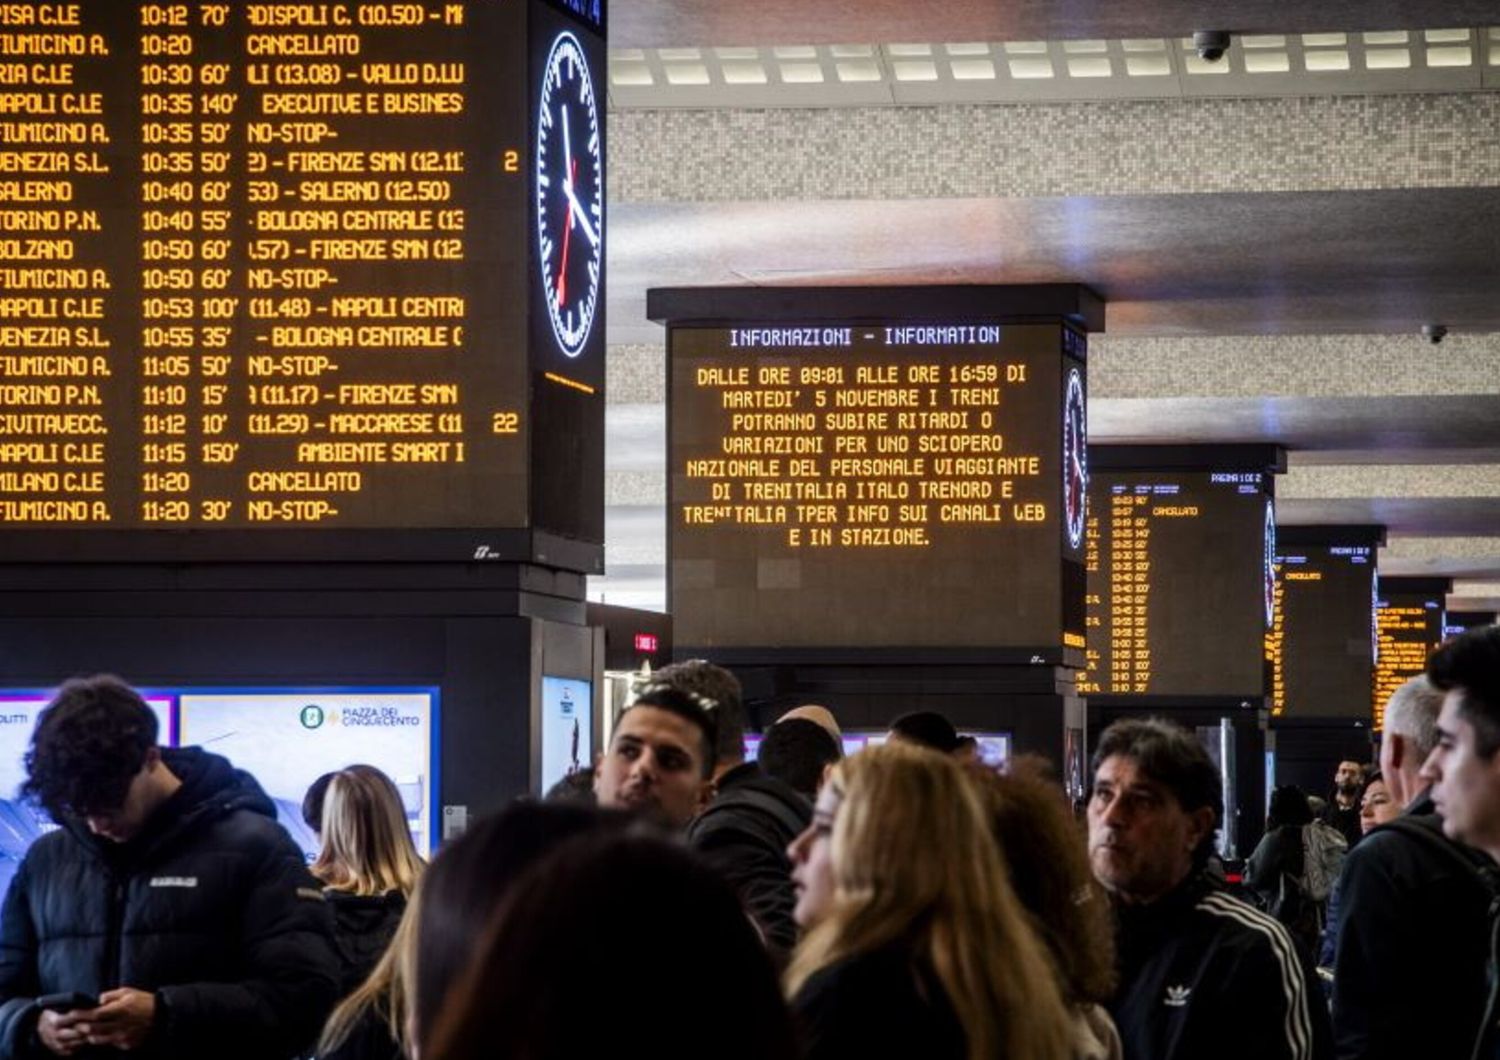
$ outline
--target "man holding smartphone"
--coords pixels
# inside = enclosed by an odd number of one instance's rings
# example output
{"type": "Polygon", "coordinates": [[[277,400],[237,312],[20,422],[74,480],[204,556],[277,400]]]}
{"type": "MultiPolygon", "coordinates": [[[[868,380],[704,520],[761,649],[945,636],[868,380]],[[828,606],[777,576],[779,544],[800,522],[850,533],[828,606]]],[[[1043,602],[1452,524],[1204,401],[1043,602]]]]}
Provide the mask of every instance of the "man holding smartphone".
{"type": "Polygon", "coordinates": [[[288,1060],[309,1046],[336,999],[338,980],[330,914],[299,850],[276,821],[274,805],[250,776],[198,748],[164,749],[157,745],[157,718],[139,694],[117,678],[102,676],[68,681],[40,716],[26,760],[24,795],[38,801],[62,827],[37,840],[22,863],[0,910],[0,1057],[68,1056],[102,1047],[137,1052],[158,1060],[288,1060]]]}

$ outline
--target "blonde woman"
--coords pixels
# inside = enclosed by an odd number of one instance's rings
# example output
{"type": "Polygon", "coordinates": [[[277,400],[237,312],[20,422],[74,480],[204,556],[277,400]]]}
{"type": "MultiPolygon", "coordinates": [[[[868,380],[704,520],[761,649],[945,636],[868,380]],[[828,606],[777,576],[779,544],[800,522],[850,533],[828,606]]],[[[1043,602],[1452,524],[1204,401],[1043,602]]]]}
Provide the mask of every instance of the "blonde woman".
{"type": "Polygon", "coordinates": [[[893,744],[866,750],[838,764],[818,797],[812,825],[789,848],[798,900],[795,917],[806,932],[786,976],[786,988],[803,1033],[806,1057],[917,1056],[939,1060],[1068,1060],[1071,1019],[1059,992],[1057,974],[1014,894],[979,797],[957,763],[931,751],[893,744]]]}
{"type": "Polygon", "coordinates": [[[321,852],[310,870],[323,884],[335,918],[335,939],[341,962],[343,997],[364,981],[388,946],[424,866],[412,840],[400,794],[389,777],[370,765],[352,765],[332,775],[323,800],[321,852]]]}

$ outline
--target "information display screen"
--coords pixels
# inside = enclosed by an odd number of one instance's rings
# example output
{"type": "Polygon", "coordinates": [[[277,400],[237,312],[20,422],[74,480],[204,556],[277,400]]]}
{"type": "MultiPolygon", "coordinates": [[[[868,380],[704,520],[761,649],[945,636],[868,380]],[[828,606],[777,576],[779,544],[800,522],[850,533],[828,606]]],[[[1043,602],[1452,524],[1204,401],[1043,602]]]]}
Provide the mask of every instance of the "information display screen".
{"type": "Polygon", "coordinates": [[[1338,717],[1370,719],[1368,697],[1375,663],[1374,623],[1375,551],[1369,546],[1308,545],[1285,549],[1277,561],[1275,622],[1267,638],[1267,652],[1272,671],[1272,715],[1295,718],[1338,717]]]}
{"type": "Polygon", "coordinates": [[[311,861],[319,849],[318,839],[301,818],[301,802],[308,788],[320,775],[354,764],[370,764],[390,776],[400,791],[414,841],[422,852],[436,848],[431,822],[436,760],[436,691],[362,689],[343,691],[309,690],[183,692],[179,697],[178,742],[225,756],[235,766],[252,774],[276,804],[278,819],[311,861]]]}
{"type": "MultiPolygon", "coordinates": [[[[0,534],[40,552],[128,554],[142,534],[105,539],[105,531],[371,531],[523,528],[532,525],[533,495],[555,490],[545,452],[565,424],[593,439],[575,404],[602,388],[603,77],[600,4],[462,0],[323,3],[141,1],[0,3],[0,534]]],[[[224,553],[254,559],[256,547],[231,546],[218,534],[224,553]]],[[[336,540],[320,535],[329,559],[341,555],[336,540]]]]}
{"type": "Polygon", "coordinates": [[[1377,654],[1372,692],[1375,729],[1382,730],[1386,703],[1393,692],[1409,679],[1425,672],[1428,657],[1442,644],[1444,624],[1444,596],[1440,593],[1433,594],[1388,592],[1381,590],[1376,605],[1377,654]]]}
{"type": "Polygon", "coordinates": [[[674,327],[669,334],[669,594],[676,641],[694,648],[1016,648],[1056,662],[1064,645],[1082,648],[1082,614],[1065,606],[1065,581],[1081,589],[1085,393],[1079,334],[1058,325],[903,325],[887,322],[808,326],[674,327]]]}
{"type": "Polygon", "coordinates": [[[1231,695],[1259,698],[1265,690],[1265,637],[1273,605],[1274,516],[1268,474],[1243,471],[1108,471],[1097,471],[1090,477],[1087,528],[1087,667],[1079,682],[1080,693],[1112,695],[1231,695]]]}

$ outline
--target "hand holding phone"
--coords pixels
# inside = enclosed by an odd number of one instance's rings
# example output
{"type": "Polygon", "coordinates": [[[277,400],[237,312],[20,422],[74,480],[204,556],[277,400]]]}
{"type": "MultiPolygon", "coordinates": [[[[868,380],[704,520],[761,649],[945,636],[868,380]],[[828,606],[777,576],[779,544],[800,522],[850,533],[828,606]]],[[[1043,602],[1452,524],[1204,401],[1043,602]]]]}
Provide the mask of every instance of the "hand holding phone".
{"type": "Polygon", "coordinates": [[[49,994],[36,999],[37,1007],[45,1011],[63,1013],[99,1007],[99,999],[93,995],[76,991],[49,994]]]}

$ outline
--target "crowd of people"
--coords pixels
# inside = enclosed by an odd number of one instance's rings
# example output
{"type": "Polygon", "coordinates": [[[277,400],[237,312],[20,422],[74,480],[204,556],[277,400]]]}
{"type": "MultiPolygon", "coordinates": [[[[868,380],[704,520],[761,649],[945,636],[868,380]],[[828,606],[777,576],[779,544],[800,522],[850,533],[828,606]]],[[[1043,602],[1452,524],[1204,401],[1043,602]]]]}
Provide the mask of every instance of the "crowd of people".
{"type": "Polygon", "coordinates": [[[1193,733],[1159,717],[1118,721],[1097,736],[1082,822],[1044,766],[1021,757],[996,774],[940,714],[919,711],[895,720],[884,744],[844,757],[837,719],[822,706],[800,706],[766,727],[755,762],[746,760],[741,689],[730,672],[702,661],[665,667],[621,713],[593,772],[478,822],[426,864],[412,843],[397,788],[379,770],[355,764],[319,779],[302,808],[322,847],[309,867],[254,779],[203,749],[159,747],[156,717],[134,689],[110,676],[68,681],[37,720],[23,790],[61,825],[32,845],[0,910],[0,1058],[133,1055],[164,1060],[448,1060],[577,1058],[607,1051],[731,1060],[868,1057],[1046,1060],[1310,1060],[1426,1056],[1439,1060],[1499,1058],[1500,626],[1450,641],[1389,703],[1377,772],[1340,762],[1332,798],[1321,808],[1294,787],[1275,791],[1266,833],[1237,891],[1215,853],[1224,800],[1220,772],[1193,733]]]}

